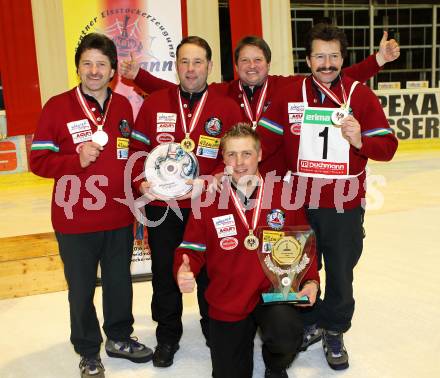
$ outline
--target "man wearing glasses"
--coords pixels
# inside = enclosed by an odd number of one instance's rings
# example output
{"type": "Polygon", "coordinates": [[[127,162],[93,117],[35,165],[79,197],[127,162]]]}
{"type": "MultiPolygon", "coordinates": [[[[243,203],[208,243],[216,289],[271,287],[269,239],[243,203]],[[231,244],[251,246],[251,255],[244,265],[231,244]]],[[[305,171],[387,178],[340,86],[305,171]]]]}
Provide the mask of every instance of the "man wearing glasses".
{"type": "Polygon", "coordinates": [[[326,359],[331,368],[340,370],[348,368],[348,355],[343,342],[343,333],[350,328],[355,304],[353,293],[353,270],[362,253],[364,233],[363,225],[366,187],[365,167],[368,160],[387,161],[391,160],[397,148],[397,141],[388,123],[378,99],[370,89],[340,72],[347,52],[347,38],[342,30],[332,25],[321,23],[311,28],[306,46],[307,64],[313,73],[300,84],[282,89],[259,123],[261,138],[263,142],[263,159],[274,155],[279,156],[276,140],[283,139],[287,166],[293,174],[290,179],[298,181],[299,191],[293,199],[297,202],[301,199],[305,206],[308,219],[317,236],[318,259],[323,258],[326,272],[325,293],[323,300],[318,299],[315,306],[304,314],[305,332],[302,350],[322,338],[326,359]]]}

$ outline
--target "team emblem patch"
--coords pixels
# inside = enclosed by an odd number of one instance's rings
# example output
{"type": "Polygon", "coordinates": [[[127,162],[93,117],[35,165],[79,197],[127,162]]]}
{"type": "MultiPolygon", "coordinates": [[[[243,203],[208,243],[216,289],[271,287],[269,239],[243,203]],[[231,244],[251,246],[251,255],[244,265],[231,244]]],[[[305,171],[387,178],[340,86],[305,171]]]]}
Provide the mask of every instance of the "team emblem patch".
{"type": "Polygon", "coordinates": [[[213,136],[217,136],[221,133],[222,129],[222,123],[220,119],[219,118],[211,117],[205,123],[205,130],[208,135],[213,136]]]}
{"type": "Polygon", "coordinates": [[[170,143],[174,142],[174,137],[172,134],[166,133],[159,133],[156,138],[157,142],[161,144],[166,143],[170,143]]]}
{"type": "Polygon", "coordinates": [[[279,230],[283,228],[285,221],[285,214],[282,210],[278,209],[274,209],[270,211],[270,212],[267,216],[267,223],[270,228],[277,230],[279,230]]]}
{"type": "Polygon", "coordinates": [[[220,247],[225,250],[231,250],[237,247],[238,245],[238,240],[234,237],[226,237],[220,240],[220,247]]]}
{"type": "Polygon", "coordinates": [[[129,137],[131,133],[131,129],[128,121],[124,119],[120,121],[119,127],[121,134],[124,138],[128,138],[129,137]]]}

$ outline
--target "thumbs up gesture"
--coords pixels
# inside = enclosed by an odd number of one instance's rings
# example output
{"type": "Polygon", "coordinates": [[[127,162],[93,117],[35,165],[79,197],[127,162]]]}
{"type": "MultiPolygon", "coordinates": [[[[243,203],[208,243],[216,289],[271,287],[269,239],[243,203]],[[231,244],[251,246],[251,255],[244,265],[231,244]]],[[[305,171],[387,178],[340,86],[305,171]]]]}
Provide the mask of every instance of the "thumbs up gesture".
{"type": "Polygon", "coordinates": [[[195,285],[195,280],[193,272],[191,270],[189,259],[187,255],[183,253],[183,261],[177,272],[177,281],[179,288],[182,293],[189,293],[193,292],[195,285]]]}
{"type": "Polygon", "coordinates": [[[133,52],[130,52],[130,60],[125,60],[120,63],[119,68],[119,74],[123,77],[127,79],[134,80],[137,75],[139,71],[140,66],[135,57],[133,52]]]}
{"type": "Polygon", "coordinates": [[[398,42],[394,39],[388,40],[388,32],[384,31],[381,41],[380,41],[378,54],[376,56],[377,61],[379,66],[383,66],[385,63],[395,61],[400,55],[400,47],[398,42]]]}

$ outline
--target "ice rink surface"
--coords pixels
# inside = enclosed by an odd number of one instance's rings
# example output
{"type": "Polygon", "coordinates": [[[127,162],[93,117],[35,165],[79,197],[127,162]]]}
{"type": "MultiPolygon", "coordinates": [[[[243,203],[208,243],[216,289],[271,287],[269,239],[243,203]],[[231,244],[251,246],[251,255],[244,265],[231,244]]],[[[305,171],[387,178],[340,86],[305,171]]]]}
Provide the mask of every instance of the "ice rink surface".
{"type": "MultiPolygon", "coordinates": [[[[306,378],[325,377],[381,378],[440,377],[440,333],[437,328],[440,317],[440,149],[399,150],[394,160],[388,163],[369,162],[370,185],[369,206],[365,222],[366,236],[363,254],[355,271],[355,287],[356,309],[352,328],[344,337],[350,360],[350,369],[335,373],[328,367],[320,344],[316,344],[300,355],[288,372],[290,377],[306,378]]],[[[25,378],[29,377],[60,378],[79,377],[78,358],[69,342],[69,324],[67,292],[59,292],[13,299],[0,300],[0,377],[25,378]]],[[[173,367],[162,369],[154,368],[151,363],[137,365],[124,360],[110,359],[102,352],[107,377],[121,378],[138,377],[211,377],[211,369],[209,351],[202,339],[198,319],[196,299],[192,294],[185,297],[184,334],[173,367]]],[[[1,237],[51,231],[49,216],[50,186],[46,181],[34,180],[23,174],[19,182],[12,177],[0,179],[0,208],[3,214],[0,225],[1,237]]],[[[135,335],[152,348],[155,344],[154,329],[149,306],[151,295],[151,283],[134,283],[135,335]]],[[[264,377],[264,368],[261,357],[261,345],[257,335],[255,345],[254,377],[264,377]]],[[[95,295],[98,314],[102,313],[101,292],[99,287],[95,295]]]]}

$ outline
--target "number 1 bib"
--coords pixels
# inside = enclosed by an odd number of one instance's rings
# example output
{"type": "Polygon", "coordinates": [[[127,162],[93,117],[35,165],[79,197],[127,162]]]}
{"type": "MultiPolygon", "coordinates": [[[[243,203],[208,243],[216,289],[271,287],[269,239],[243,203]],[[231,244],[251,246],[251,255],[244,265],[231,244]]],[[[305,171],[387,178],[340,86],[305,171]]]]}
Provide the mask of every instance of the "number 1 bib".
{"type": "MultiPolygon", "coordinates": [[[[297,175],[311,177],[335,179],[355,177],[349,174],[349,156],[350,144],[342,135],[341,127],[336,127],[332,121],[332,116],[335,112],[335,108],[312,107],[308,106],[304,79],[303,84],[303,99],[305,107],[301,123],[300,140],[298,155],[297,170],[297,175]]],[[[350,98],[353,89],[350,92],[350,98]]]]}

